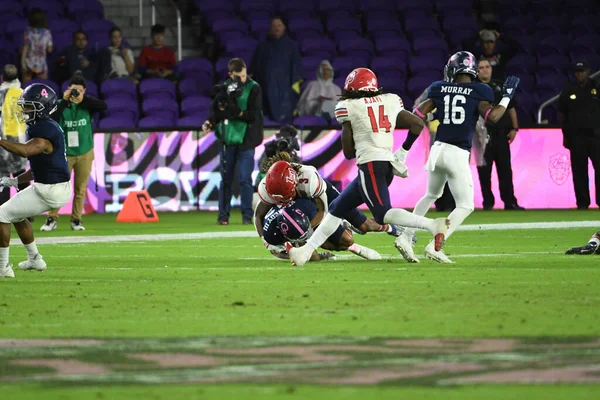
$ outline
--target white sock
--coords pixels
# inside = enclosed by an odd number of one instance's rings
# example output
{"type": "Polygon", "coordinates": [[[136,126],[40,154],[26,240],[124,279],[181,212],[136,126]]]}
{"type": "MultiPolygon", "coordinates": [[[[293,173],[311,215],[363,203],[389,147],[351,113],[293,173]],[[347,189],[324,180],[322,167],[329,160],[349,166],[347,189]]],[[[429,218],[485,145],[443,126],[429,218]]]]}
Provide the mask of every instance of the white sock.
{"type": "Polygon", "coordinates": [[[312,249],[310,250],[315,250],[321,246],[327,239],[330,236],[335,232],[340,225],[342,219],[334,216],[328,213],[323,219],[317,228],[309,239],[306,245],[312,249]]]}
{"type": "Polygon", "coordinates": [[[27,245],[24,245],[25,248],[27,253],[28,257],[29,260],[33,260],[38,253],[38,250],[35,241],[33,241],[33,242],[27,245]]]}
{"type": "Polygon", "coordinates": [[[383,222],[402,226],[428,230],[433,232],[434,228],[434,220],[411,213],[403,209],[392,208],[385,214],[383,222]]]}
{"type": "Polygon", "coordinates": [[[460,207],[456,207],[448,217],[450,221],[450,226],[446,234],[444,235],[447,240],[452,234],[464,221],[472,212],[472,210],[460,207]]]}
{"type": "Polygon", "coordinates": [[[0,268],[5,268],[9,263],[9,247],[4,248],[0,247],[0,268]]]}

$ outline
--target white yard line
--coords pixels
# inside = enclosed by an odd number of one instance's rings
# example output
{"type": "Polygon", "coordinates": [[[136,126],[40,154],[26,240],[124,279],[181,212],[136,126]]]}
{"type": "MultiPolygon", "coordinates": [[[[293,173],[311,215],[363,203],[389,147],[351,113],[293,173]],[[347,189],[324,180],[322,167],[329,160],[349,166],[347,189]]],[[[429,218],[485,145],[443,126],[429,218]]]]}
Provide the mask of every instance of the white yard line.
{"type": "MultiPolygon", "coordinates": [[[[256,237],[255,231],[230,231],[226,232],[211,232],[189,233],[165,234],[125,235],[99,236],[75,236],[53,237],[45,237],[41,234],[37,234],[36,242],[39,244],[72,244],[118,242],[147,241],[182,240],[216,239],[225,238],[251,238],[256,237]]],[[[564,222],[526,223],[479,224],[467,225],[463,225],[456,230],[460,231],[518,230],[545,229],[588,228],[600,229],[600,221],[562,221],[564,222]]],[[[11,239],[11,245],[16,245],[21,242],[17,239],[11,239]]]]}

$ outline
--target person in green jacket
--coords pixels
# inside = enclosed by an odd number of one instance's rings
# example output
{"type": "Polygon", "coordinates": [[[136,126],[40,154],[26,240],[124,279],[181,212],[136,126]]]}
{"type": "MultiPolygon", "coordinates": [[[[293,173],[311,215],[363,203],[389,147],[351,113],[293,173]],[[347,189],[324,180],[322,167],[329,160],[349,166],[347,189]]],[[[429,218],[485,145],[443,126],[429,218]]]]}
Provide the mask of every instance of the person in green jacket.
{"type": "Polygon", "coordinates": [[[219,214],[217,222],[220,225],[228,225],[230,215],[233,183],[236,166],[238,166],[242,217],[242,224],[252,224],[253,211],[252,206],[253,191],[252,174],[255,169],[255,148],[261,144],[264,136],[263,129],[262,96],[260,85],[248,76],[245,62],[239,58],[232,58],[228,64],[229,78],[221,85],[217,86],[217,92],[214,97],[209,118],[203,125],[202,129],[205,134],[214,128],[215,135],[221,144],[220,159],[221,175],[222,179],[219,191],[219,214]]]}
{"type": "MultiPolygon", "coordinates": [[[[69,86],[63,94],[63,98],[59,102],[57,110],[51,115],[60,125],[64,132],[69,172],[74,171],[74,195],[71,218],[71,229],[76,230],[86,230],[82,224],[82,214],[88,181],[90,176],[94,157],[93,142],[92,117],[94,113],[105,111],[107,107],[106,103],[102,100],[86,94],[86,79],[80,74],[76,73],[69,81],[69,86]]],[[[56,229],[58,218],[58,209],[48,211],[46,223],[41,227],[41,231],[50,231],[56,229]]]]}

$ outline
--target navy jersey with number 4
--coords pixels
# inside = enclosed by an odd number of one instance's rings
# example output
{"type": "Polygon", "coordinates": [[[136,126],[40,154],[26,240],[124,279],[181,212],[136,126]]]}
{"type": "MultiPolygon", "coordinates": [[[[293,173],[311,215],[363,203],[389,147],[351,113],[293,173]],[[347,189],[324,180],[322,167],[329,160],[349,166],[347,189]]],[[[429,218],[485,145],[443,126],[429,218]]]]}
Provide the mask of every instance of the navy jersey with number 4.
{"type": "Polygon", "coordinates": [[[43,153],[29,157],[30,167],[34,177],[34,181],[45,184],[55,184],[65,182],[70,180],[70,175],[66,155],[66,150],[63,131],[61,127],[53,120],[49,118],[44,118],[31,125],[28,125],[26,132],[28,140],[36,138],[42,138],[51,142],[53,147],[53,152],[48,154],[43,153]]]}
{"type": "Polygon", "coordinates": [[[436,81],[428,88],[428,98],[434,100],[436,110],[434,116],[440,123],[437,129],[436,140],[442,142],[454,145],[463,149],[470,150],[475,129],[479,116],[478,106],[481,101],[494,103],[494,94],[491,88],[487,85],[480,82],[460,83],[452,83],[444,81],[436,81]]]}

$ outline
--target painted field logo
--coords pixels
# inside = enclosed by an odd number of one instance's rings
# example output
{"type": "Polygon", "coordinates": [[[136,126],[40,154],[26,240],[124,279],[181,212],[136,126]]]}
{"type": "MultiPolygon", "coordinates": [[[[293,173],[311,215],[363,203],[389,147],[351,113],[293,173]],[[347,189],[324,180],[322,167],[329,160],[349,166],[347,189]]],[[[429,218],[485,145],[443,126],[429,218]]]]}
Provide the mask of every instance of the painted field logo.
{"type": "Polygon", "coordinates": [[[563,153],[560,153],[555,155],[550,158],[549,167],[550,176],[554,182],[560,185],[564,184],[567,180],[569,176],[571,171],[570,160],[569,156],[563,153]]]}
{"type": "Polygon", "coordinates": [[[87,384],[212,383],[223,382],[238,383],[297,383],[343,385],[452,385],[506,383],[534,383],[543,384],[600,383],[600,338],[570,339],[563,338],[493,339],[432,339],[325,337],[201,337],[197,338],[171,339],[106,340],[100,339],[0,340],[0,382],[26,382],[30,381],[67,384],[74,382],[87,384]]]}

